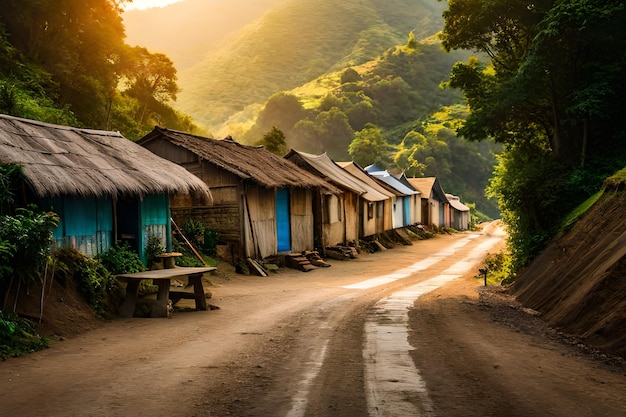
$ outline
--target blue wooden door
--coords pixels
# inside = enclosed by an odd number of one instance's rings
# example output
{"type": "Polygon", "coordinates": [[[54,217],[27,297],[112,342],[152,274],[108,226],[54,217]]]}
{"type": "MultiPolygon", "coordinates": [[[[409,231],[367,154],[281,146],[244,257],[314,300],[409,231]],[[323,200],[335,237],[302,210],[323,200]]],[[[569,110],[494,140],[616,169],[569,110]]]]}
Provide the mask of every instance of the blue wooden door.
{"type": "Polygon", "coordinates": [[[291,250],[291,238],[289,205],[289,191],[286,189],[278,189],[276,195],[276,217],[277,239],[277,248],[278,252],[286,252],[291,250]]]}
{"type": "Polygon", "coordinates": [[[403,209],[404,211],[404,226],[406,226],[410,225],[411,221],[411,197],[407,196],[404,199],[403,209]]]}

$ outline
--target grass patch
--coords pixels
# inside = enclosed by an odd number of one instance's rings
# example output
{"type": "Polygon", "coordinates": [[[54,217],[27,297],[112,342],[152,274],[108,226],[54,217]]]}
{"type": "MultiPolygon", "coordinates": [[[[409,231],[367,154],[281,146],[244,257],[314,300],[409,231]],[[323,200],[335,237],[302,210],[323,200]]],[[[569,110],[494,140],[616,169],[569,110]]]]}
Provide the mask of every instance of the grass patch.
{"type": "Polygon", "coordinates": [[[591,196],[568,214],[563,221],[561,225],[561,230],[564,231],[569,230],[583,214],[587,212],[591,206],[593,206],[603,194],[603,191],[599,191],[591,196]]]}

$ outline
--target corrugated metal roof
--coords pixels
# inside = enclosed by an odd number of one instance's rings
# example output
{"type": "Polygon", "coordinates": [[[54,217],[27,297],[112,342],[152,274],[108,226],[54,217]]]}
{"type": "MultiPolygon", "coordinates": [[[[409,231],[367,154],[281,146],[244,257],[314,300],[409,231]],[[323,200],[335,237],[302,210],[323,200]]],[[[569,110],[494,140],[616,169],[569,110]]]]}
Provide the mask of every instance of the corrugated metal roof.
{"type": "Polygon", "coordinates": [[[448,201],[452,207],[459,211],[463,212],[470,211],[470,208],[462,203],[461,202],[459,197],[450,194],[446,194],[448,201]]]}
{"type": "Polygon", "coordinates": [[[290,160],[294,161],[297,165],[301,166],[305,164],[316,171],[319,176],[332,183],[338,187],[349,190],[360,195],[367,193],[371,188],[343,169],[328,157],[326,153],[319,155],[314,155],[302,152],[292,150],[284,157],[290,160]]]}
{"type": "Polygon", "coordinates": [[[371,165],[365,168],[364,168],[367,173],[384,182],[390,186],[396,189],[400,192],[405,195],[415,195],[421,193],[414,189],[409,187],[401,182],[387,171],[380,168],[375,165],[371,165]]]}
{"type": "Polygon", "coordinates": [[[383,200],[395,197],[395,194],[389,191],[379,184],[374,178],[370,176],[359,166],[355,162],[352,161],[348,162],[337,162],[338,165],[355,177],[362,181],[383,197],[376,200],[370,200],[373,201],[383,201],[383,200]]]}

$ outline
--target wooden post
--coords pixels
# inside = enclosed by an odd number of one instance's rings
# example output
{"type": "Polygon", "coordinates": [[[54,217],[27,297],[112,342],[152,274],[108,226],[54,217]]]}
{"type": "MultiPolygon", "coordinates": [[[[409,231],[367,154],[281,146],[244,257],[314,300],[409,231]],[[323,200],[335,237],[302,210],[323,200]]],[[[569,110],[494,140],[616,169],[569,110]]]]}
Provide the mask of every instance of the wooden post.
{"type": "Polygon", "coordinates": [[[486,268],[482,268],[480,269],[479,270],[480,274],[484,276],[484,286],[487,286],[487,279],[488,269],[486,268]]]}
{"type": "Polygon", "coordinates": [[[188,240],[182,232],[174,221],[173,218],[170,218],[171,222],[175,227],[177,231],[183,238],[185,242],[189,247],[195,255],[202,263],[202,264],[206,266],[207,265],[204,260],[199,254],[193,246],[188,240]]]}

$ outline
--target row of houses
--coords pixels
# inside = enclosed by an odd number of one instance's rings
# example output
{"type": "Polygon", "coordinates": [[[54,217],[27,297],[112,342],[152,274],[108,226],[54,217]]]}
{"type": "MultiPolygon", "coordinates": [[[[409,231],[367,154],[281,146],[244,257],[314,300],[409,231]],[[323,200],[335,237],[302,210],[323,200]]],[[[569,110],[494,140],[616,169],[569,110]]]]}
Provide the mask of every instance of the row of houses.
{"type": "Polygon", "coordinates": [[[397,177],[375,166],[361,167],[353,162],[334,162],[326,154],[314,155],[292,150],[282,158],[260,147],[244,145],[230,139],[218,140],[158,127],[136,143],[126,139],[120,133],[55,125],[0,114],[0,164],[22,165],[24,181],[15,201],[21,205],[33,203],[59,214],[61,221],[53,235],[58,246],[73,246],[91,256],[107,250],[115,241],[127,241],[145,261],[145,245],[151,235],[159,237],[166,248],[171,249],[171,218],[181,225],[192,219],[218,234],[233,261],[250,258],[263,259],[281,252],[298,252],[314,249],[324,252],[326,246],[343,245],[396,228],[418,223],[461,229],[469,228],[469,210],[457,197],[446,195],[436,178],[415,178],[397,177]]]}

